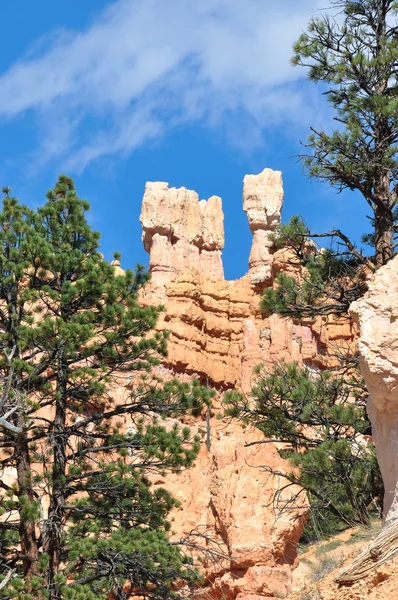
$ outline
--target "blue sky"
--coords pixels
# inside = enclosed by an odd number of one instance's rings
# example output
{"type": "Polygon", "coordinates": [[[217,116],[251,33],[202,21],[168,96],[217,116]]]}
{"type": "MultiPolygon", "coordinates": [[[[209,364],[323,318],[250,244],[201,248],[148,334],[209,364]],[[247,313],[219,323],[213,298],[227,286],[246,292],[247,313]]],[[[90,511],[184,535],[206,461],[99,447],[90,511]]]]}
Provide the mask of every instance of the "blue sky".
{"type": "Polygon", "coordinates": [[[326,5],[324,0],[201,0],[39,0],[2,0],[2,40],[0,60],[0,184],[12,186],[14,194],[30,206],[39,206],[60,172],[75,178],[79,194],[92,202],[91,224],[102,233],[103,253],[110,259],[114,250],[121,250],[125,267],[148,262],[142,246],[139,214],[145,181],[168,181],[172,186],[192,188],[203,198],[219,194],[223,200],[226,234],[224,265],[227,279],[241,277],[246,271],[251,238],[242,205],[242,180],[246,173],[258,173],[266,167],[282,170],[285,189],[284,220],[300,212],[314,230],[322,231],[338,227],[357,241],[367,228],[365,202],[350,192],[339,195],[324,184],[308,182],[294,156],[300,151],[299,139],[305,140],[310,125],[332,127],[331,116],[318,88],[305,80],[305,70],[289,66],[292,45],[310,18],[326,5]]]}

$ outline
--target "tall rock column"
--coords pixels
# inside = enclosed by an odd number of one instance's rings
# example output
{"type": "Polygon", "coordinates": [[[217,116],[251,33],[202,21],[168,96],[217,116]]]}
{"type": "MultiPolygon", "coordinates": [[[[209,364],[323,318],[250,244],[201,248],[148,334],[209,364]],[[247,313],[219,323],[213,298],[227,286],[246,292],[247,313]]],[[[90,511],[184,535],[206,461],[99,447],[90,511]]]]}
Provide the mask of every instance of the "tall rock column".
{"type": "Polygon", "coordinates": [[[252,285],[260,285],[271,280],[273,256],[270,251],[274,243],[269,238],[269,233],[273,231],[280,222],[284,194],[281,172],[267,168],[258,175],[246,175],[244,179],[243,198],[243,209],[247,214],[250,228],[253,235],[253,239],[249,262],[249,277],[252,285]]]}
{"type": "Polygon", "coordinates": [[[372,424],[372,432],[385,489],[384,508],[385,521],[381,532],[364,552],[348,567],[341,572],[336,580],[340,583],[351,583],[363,577],[398,552],[398,256],[376,272],[369,285],[369,289],[365,296],[351,305],[350,310],[352,316],[360,325],[359,347],[361,368],[369,393],[367,410],[372,424]]]}
{"type": "Polygon", "coordinates": [[[366,295],[351,306],[351,315],[358,321],[360,328],[359,346],[361,367],[369,393],[368,411],[372,424],[372,431],[385,487],[384,515],[387,523],[398,518],[398,256],[374,274],[366,295]]]}
{"type": "Polygon", "coordinates": [[[143,230],[143,240],[146,251],[150,253],[150,270],[152,274],[152,281],[155,285],[164,286],[189,267],[205,274],[210,278],[223,278],[223,268],[221,254],[224,244],[224,230],[221,198],[213,196],[207,200],[200,201],[196,192],[182,188],[170,188],[166,182],[150,182],[146,185],[140,217],[143,230]]]}

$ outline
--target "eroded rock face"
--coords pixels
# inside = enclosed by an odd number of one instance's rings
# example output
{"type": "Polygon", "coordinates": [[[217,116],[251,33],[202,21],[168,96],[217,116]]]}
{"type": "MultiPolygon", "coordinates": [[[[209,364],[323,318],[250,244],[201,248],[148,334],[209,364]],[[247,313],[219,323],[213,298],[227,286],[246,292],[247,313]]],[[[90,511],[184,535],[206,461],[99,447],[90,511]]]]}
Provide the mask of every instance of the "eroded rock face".
{"type": "Polygon", "coordinates": [[[269,238],[269,233],[273,231],[280,222],[284,193],[281,172],[266,168],[260,175],[248,175],[244,177],[243,198],[243,209],[247,214],[251,231],[253,235],[253,239],[249,262],[249,277],[252,284],[259,285],[272,279],[272,269],[273,257],[270,251],[274,244],[269,238]]]}
{"type": "Polygon", "coordinates": [[[283,598],[290,588],[297,541],[300,536],[304,520],[298,518],[299,511],[292,513],[287,512],[276,520],[273,507],[274,495],[281,483],[277,478],[273,478],[263,469],[263,465],[284,468],[275,448],[260,444],[246,447],[247,441],[258,441],[262,438],[257,430],[250,429],[244,432],[239,424],[222,422],[213,418],[210,423],[211,439],[210,450],[204,444],[193,468],[186,470],[180,475],[167,476],[158,484],[167,488],[181,501],[181,507],[173,512],[172,526],[176,539],[195,530],[208,535],[208,542],[196,537],[196,542],[218,553],[218,559],[205,558],[203,565],[205,588],[196,592],[196,598],[247,598],[250,593],[260,597],[272,597],[283,598]]]}
{"type": "Polygon", "coordinates": [[[325,348],[342,340],[346,346],[352,342],[355,333],[347,319],[338,318],[318,319],[311,323],[295,324],[289,319],[261,314],[259,307],[261,292],[265,285],[271,286],[277,273],[283,270],[293,275],[301,273],[301,268],[286,249],[271,251],[272,244],[268,237],[280,221],[283,198],[282,173],[266,168],[261,174],[244,177],[243,204],[253,235],[253,244],[249,259],[249,272],[245,277],[234,281],[226,281],[223,276],[221,253],[224,243],[223,217],[221,199],[217,197],[199,203],[197,193],[184,189],[169,188],[167,183],[147,183],[141,213],[144,246],[150,254],[151,283],[143,290],[142,301],[148,304],[166,304],[157,328],[170,330],[168,358],[165,363],[175,372],[192,374],[222,390],[237,386],[249,393],[253,367],[261,362],[270,363],[283,357],[301,362],[326,364],[329,359],[320,357],[325,348]]]}
{"type": "Polygon", "coordinates": [[[221,251],[224,246],[224,232],[222,207],[220,198],[216,196],[211,197],[208,201],[200,200],[195,192],[182,188],[178,189],[169,187],[167,183],[158,182],[146,184],[140,219],[143,229],[143,240],[145,249],[150,253],[150,267],[155,285],[164,285],[173,279],[188,266],[202,272],[208,273],[209,277],[223,278],[223,267],[221,257],[221,251]]]}
{"type": "MultiPolygon", "coordinates": [[[[318,366],[332,366],[331,358],[323,354],[326,348],[352,346],[355,334],[347,319],[331,317],[297,324],[288,319],[260,314],[259,305],[262,288],[272,285],[277,273],[283,270],[299,275],[301,267],[294,262],[286,249],[274,250],[267,234],[279,224],[283,198],[282,173],[266,169],[260,174],[245,177],[243,201],[253,236],[248,275],[236,281],[225,281],[220,254],[224,244],[223,218],[221,200],[215,197],[199,203],[197,193],[183,189],[169,189],[166,183],[147,184],[141,216],[145,248],[150,252],[151,282],[144,289],[141,298],[142,303],[166,305],[157,325],[158,330],[169,330],[168,355],[158,374],[163,377],[197,378],[219,391],[212,411],[221,413],[220,402],[223,391],[236,387],[249,395],[254,367],[260,363],[270,364],[282,358],[318,366]]],[[[280,515],[272,501],[281,482],[262,469],[263,465],[276,467],[282,472],[290,467],[280,458],[273,444],[245,445],[262,438],[257,430],[243,429],[239,424],[217,419],[215,413],[210,421],[211,447],[206,446],[206,423],[204,419],[188,424],[202,436],[202,449],[194,467],[178,475],[169,476],[156,483],[168,488],[181,502],[181,509],[173,512],[172,528],[177,539],[197,527],[203,527],[220,546],[228,558],[218,563],[204,562],[205,588],[198,596],[207,600],[248,600],[285,597],[289,589],[296,545],[304,523],[302,506],[280,515]]]]}
{"type": "MultiPolygon", "coordinates": [[[[250,393],[253,368],[260,363],[269,364],[282,358],[317,365],[326,365],[329,358],[318,355],[333,344],[338,348],[342,342],[348,345],[352,344],[354,333],[350,323],[341,318],[318,319],[314,322],[296,324],[277,315],[268,316],[261,313],[259,309],[260,295],[251,284],[247,276],[235,281],[226,281],[222,279],[210,279],[195,270],[186,270],[165,287],[161,295],[165,308],[158,321],[157,330],[169,330],[168,353],[165,363],[174,373],[187,373],[222,390],[238,387],[246,393],[250,393]]],[[[144,289],[143,302],[150,304],[158,302],[159,288],[151,283],[144,289]]]]}
{"type": "Polygon", "coordinates": [[[369,290],[363,298],[351,305],[351,315],[358,321],[360,329],[359,346],[361,367],[369,393],[368,411],[372,424],[372,431],[385,487],[384,512],[387,523],[398,518],[398,256],[377,271],[369,285],[369,290]]]}

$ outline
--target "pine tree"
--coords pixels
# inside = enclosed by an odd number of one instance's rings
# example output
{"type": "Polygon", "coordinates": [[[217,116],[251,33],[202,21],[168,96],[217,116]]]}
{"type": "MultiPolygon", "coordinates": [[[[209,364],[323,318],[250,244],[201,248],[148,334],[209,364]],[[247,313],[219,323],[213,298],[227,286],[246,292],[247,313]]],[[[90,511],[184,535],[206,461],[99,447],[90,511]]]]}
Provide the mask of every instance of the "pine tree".
{"type": "Polygon", "coordinates": [[[16,479],[10,483],[0,482],[0,589],[0,597],[27,600],[34,598],[102,600],[110,597],[127,600],[134,591],[151,598],[166,598],[177,593],[175,585],[192,580],[193,573],[178,544],[169,543],[167,513],[177,503],[164,489],[151,490],[148,473],[190,466],[198,450],[198,441],[191,437],[188,429],[162,423],[163,417],[176,417],[188,409],[198,411],[203,402],[208,402],[212,393],[196,384],[162,383],[149,373],[166,351],[166,334],[153,331],[160,308],[139,306],[136,294],[149,277],[140,266],[121,275],[98,252],[100,237],[85,220],[90,205],[78,197],[71,179],[62,175],[53,190],[48,191],[46,203],[35,211],[19,203],[6,188],[0,220],[0,469],[16,479]],[[130,375],[130,389],[116,395],[115,388],[130,375]],[[127,432],[123,419],[131,425],[127,432]]]}
{"type": "MultiPolygon", "coordinates": [[[[277,313],[294,318],[347,314],[350,304],[361,297],[367,291],[367,275],[372,272],[373,264],[353,247],[347,252],[346,246],[341,247],[332,244],[328,249],[319,247],[310,237],[328,237],[331,233],[313,235],[301,217],[294,215],[287,224],[282,224],[270,235],[276,247],[288,248],[290,252],[290,260],[299,276],[295,276],[282,272],[277,274],[274,287],[265,288],[260,304],[261,311],[272,313],[277,313]]],[[[342,236],[342,232],[336,232],[342,236]]]]}
{"type": "MultiPolygon", "coordinates": [[[[280,485],[276,500],[281,500],[285,490],[305,490],[309,500],[312,518],[308,522],[304,537],[312,540],[319,534],[326,535],[357,524],[367,524],[383,494],[382,482],[373,445],[362,436],[370,433],[370,426],[365,411],[366,390],[362,381],[353,370],[349,376],[344,369],[341,373],[325,371],[314,374],[306,367],[299,367],[297,363],[287,363],[282,361],[268,368],[261,365],[257,368],[251,395],[248,399],[235,391],[226,394],[227,413],[255,426],[265,435],[264,443],[275,441],[279,443],[278,450],[281,457],[289,460],[292,467],[291,471],[264,466],[271,474],[276,475],[285,483],[280,485]]],[[[297,491],[287,501],[285,497],[279,505],[282,510],[307,509],[307,502],[301,491],[297,491]]]]}
{"type": "Polygon", "coordinates": [[[300,156],[309,176],[329,183],[340,191],[346,189],[358,191],[363,197],[370,209],[370,217],[374,232],[366,238],[375,246],[375,264],[377,269],[391,259],[395,252],[394,238],[396,231],[394,208],[397,200],[398,180],[397,144],[398,140],[398,88],[397,79],[398,57],[398,3],[394,0],[332,0],[332,5],[336,7],[335,15],[325,15],[311,20],[306,32],[300,36],[294,47],[293,64],[307,67],[310,80],[322,83],[325,95],[335,111],[335,120],[340,126],[330,133],[313,128],[306,147],[311,150],[311,154],[300,156]]]}

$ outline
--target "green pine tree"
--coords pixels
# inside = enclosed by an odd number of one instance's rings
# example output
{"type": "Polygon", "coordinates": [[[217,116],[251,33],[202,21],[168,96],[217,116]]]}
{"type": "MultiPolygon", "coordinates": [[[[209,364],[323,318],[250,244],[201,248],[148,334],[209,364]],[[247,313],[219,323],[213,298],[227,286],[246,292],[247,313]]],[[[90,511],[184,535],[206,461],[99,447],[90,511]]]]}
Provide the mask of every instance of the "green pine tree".
{"type": "Polygon", "coordinates": [[[366,289],[366,274],[387,263],[396,253],[398,227],[398,91],[397,76],[398,54],[398,2],[394,0],[331,0],[332,13],[310,19],[307,31],[302,33],[294,46],[293,64],[306,67],[310,81],[322,84],[322,90],[333,110],[336,128],[328,132],[324,129],[311,127],[311,133],[304,147],[309,151],[299,157],[309,177],[326,182],[340,192],[347,189],[361,194],[368,209],[372,232],[362,235],[362,241],[374,249],[374,256],[366,256],[340,229],[319,233],[311,232],[300,217],[293,217],[289,223],[278,228],[274,238],[277,245],[288,244],[296,254],[296,261],[306,269],[300,280],[282,273],[277,276],[274,289],[266,289],[262,306],[262,310],[300,317],[318,314],[344,314],[352,301],[362,296],[366,289]],[[330,238],[330,245],[327,252],[307,243],[310,238],[330,238]]]}
{"type": "Polygon", "coordinates": [[[377,268],[386,263],[395,253],[394,235],[396,231],[394,209],[397,200],[398,180],[397,144],[398,140],[398,94],[397,75],[398,53],[398,4],[396,0],[332,0],[334,13],[311,19],[306,32],[302,33],[294,47],[293,64],[307,67],[310,81],[322,84],[324,94],[334,110],[338,128],[328,134],[324,129],[311,128],[311,134],[305,146],[312,152],[301,157],[309,176],[328,183],[340,191],[346,189],[358,191],[363,197],[369,208],[373,232],[367,240],[372,242],[375,248],[374,262],[377,268]]]}
{"type": "Polygon", "coordinates": [[[166,351],[166,334],[153,331],[160,308],[139,306],[136,294],[149,277],[140,266],[121,275],[98,252],[100,237],[85,220],[90,205],[78,197],[71,179],[62,175],[54,189],[47,193],[47,202],[36,211],[23,206],[5,190],[0,222],[0,463],[2,470],[16,475],[14,484],[0,483],[0,598],[26,600],[33,598],[103,600],[110,598],[125,600],[135,591],[152,598],[166,598],[177,594],[177,585],[191,581],[195,573],[178,545],[168,541],[167,513],[177,503],[164,489],[151,489],[148,473],[186,468],[194,461],[199,442],[191,437],[188,429],[162,423],[163,417],[176,417],[188,409],[198,411],[212,394],[197,384],[162,383],[149,373],[166,351]],[[124,394],[115,394],[115,387],[129,375],[132,380],[124,394]]]}
{"type": "MultiPolygon", "coordinates": [[[[277,500],[282,498],[281,493],[296,486],[306,491],[313,517],[308,522],[304,537],[310,539],[320,534],[326,535],[357,524],[367,524],[381,502],[383,491],[381,478],[373,445],[362,436],[371,432],[365,410],[366,390],[361,379],[353,372],[350,377],[345,373],[325,371],[315,374],[306,367],[299,367],[297,363],[287,363],[283,361],[267,369],[261,365],[257,369],[251,395],[248,399],[235,391],[226,394],[227,413],[255,426],[271,441],[277,441],[280,456],[289,460],[293,468],[290,472],[265,466],[271,474],[279,476],[285,483],[278,492],[277,500]]],[[[298,491],[280,504],[281,511],[296,508],[307,509],[307,499],[298,491]]]]}
{"type": "Polygon", "coordinates": [[[291,260],[300,276],[293,276],[283,272],[277,274],[273,287],[265,288],[260,304],[262,312],[277,313],[295,318],[312,317],[316,315],[347,314],[350,304],[361,297],[367,290],[366,277],[373,267],[368,258],[364,257],[353,247],[347,252],[346,244],[343,248],[332,244],[328,249],[319,247],[311,238],[330,236],[320,234],[313,236],[301,216],[293,216],[288,223],[279,225],[270,236],[276,247],[289,248],[291,260]]]}

